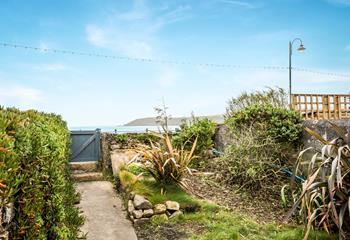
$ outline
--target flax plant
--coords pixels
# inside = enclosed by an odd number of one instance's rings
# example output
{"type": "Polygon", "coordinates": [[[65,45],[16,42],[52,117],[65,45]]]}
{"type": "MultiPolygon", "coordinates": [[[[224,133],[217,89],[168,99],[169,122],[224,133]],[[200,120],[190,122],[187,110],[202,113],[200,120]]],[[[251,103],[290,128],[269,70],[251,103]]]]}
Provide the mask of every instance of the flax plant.
{"type": "Polygon", "coordinates": [[[307,180],[302,185],[302,191],[299,197],[285,218],[287,220],[299,206],[300,211],[304,216],[306,224],[306,229],[304,239],[308,239],[311,228],[321,228],[330,233],[336,231],[339,235],[339,239],[350,239],[350,233],[350,149],[349,145],[350,139],[350,134],[345,132],[343,129],[330,122],[330,124],[337,134],[337,138],[330,141],[325,140],[320,134],[306,127],[306,131],[320,141],[324,145],[321,151],[316,151],[311,157],[307,158],[305,154],[313,149],[309,148],[301,152],[296,163],[295,172],[306,171],[307,180]]]}
{"type": "Polygon", "coordinates": [[[188,174],[190,175],[194,175],[198,174],[198,171],[190,168],[189,167],[190,162],[197,158],[194,154],[195,149],[197,144],[197,137],[192,146],[190,151],[185,150],[184,147],[178,148],[174,147],[171,140],[171,136],[166,132],[165,134],[159,136],[161,140],[157,142],[150,141],[150,145],[139,145],[138,150],[139,155],[140,153],[141,161],[145,165],[145,170],[150,173],[155,180],[161,184],[170,184],[174,183],[178,185],[183,188],[187,189],[187,186],[184,181],[184,177],[188,174]]]}

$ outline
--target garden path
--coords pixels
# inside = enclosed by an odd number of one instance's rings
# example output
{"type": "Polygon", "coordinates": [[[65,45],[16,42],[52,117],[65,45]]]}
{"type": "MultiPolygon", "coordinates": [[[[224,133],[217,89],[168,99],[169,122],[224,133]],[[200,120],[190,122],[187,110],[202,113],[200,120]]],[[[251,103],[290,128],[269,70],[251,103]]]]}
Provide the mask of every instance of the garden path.
{"type": "Polygon", "coordinates": [[[87,240],[138,240],[130,220],[129,222],[126,218],[126,214],[123,208],[121,199],[117,197],[115,190],[113,188],[113,184],[107,181],[92,181],[88,182],[81,182],[77,183],[77,189],[81,195],[81,199],[79,206],[82,211],[85,218],[85,223],[81,229],[83,233],[87,235],[87,240]]]}

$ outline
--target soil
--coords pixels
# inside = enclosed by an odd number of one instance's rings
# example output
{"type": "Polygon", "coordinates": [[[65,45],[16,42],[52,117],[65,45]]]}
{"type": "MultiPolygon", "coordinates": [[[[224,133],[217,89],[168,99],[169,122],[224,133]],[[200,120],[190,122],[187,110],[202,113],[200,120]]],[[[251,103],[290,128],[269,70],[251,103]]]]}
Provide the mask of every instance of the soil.
{"type": "Polygon", "coordinates": [[[212,202],[229,209],[235,211],[245,214],[260,223],[281,222],[286,213],[286,209],[282,208],[278,194],[273,195],[260,191],[245,193],[239,193],[232,187],[228,187],[214,179],[213,177],[190,177],[187,182],[192,193],[197,197],[212,202]]]}
{"type": "Polygon", "coordinates": [[[182,240],[187,239],[188,235],[187,233],[183,231],[183,227],[181,225],[169,224],[164,224],[156,227],[148,225],[135,226],[135,230],[138,238],[138,240],[182,240]]]}

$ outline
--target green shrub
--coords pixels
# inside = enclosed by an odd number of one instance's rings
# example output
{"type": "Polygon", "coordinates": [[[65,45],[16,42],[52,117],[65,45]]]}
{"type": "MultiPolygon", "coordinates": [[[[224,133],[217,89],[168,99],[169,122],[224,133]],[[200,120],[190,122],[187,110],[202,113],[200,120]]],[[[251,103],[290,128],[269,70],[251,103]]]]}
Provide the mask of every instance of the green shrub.
{"type": "Polygon", "coordinates": [[[200,119],[193,117],[192,121],[188,122],[189,123],[185,122],[180,126],[181,128],[180,132],[175,134],[172,139],[173,142],[176,147],[183,147],[187,150],[190,150],[196,138],[197,138],[197,145],[195,149],[195,155],[202,155],[204,151],[213,147],[213,137],[215,133],[215,123],[206,118],[200,119]]]}
{"type": "Polygon", "coordinates": [[[302,133],[302,119],[299,113],[290,110],[285,107],[285,101],[286,97],[283,89],[278,91],[272,89],[266,92],[257,92],[250,94],[244,94],[229,103],[229,107],[225,116],[225,122],[229,126],[231,138],[231,142],[227,148],[221,162],[220,169],[231,184],[239,184],[241,188],[256,189],[262,189],[277,193],[282,186],[280,170],[287,167],[293,166],[292,157],[299,145],[302,133]]]}
{"type": "Polygon", "coordinates": [[[78,209],[74,206],[77,196],[69,176],[69,169],[68,165],[70,136],[66,124],[59,116],[37,112],[32,110],[24,112],[14,109],[5,109],[0,107],[0,151],[1,163],[0,180],[1,208],[9,204],[13,204],[15,215],[9,229],[12,239],[76,239],[80,226],[83,221],[79,214],[78,209]]]}
{"type": "Polygon", "coordinates": [[[288,165],[288,158],[282,154],[284,150],[282,145],[278,143],[275,139],[267,135],[256,133],[255,129],[243,127],[232,133],[232,143],[227,148],[224,155],[220,160],[217,165],[224,179],[227,183],[237,185],[241,188],[253,190],[266,189],[274,189],[275,192],[279,192],[280,186],[276,184],[279,178],[278,174],[281,167],[288,165]]]}
{"type": "Polygon", "coordinates": [[[230,118],[238,111],[250,106],[255,105],[270,105],[276,108],[281,108],[288,109],[289,105],[288,104],[288,96],[284,89],[280,88],[269,88],[264,91],[257,91],[250,93],[245,92],[239,95],[238,97],[230,99],[228,103],[228,107],[226,109],[226,118],[230,118]]]}
{"type": "Polygon", "coordinates": [[[281,142],[297,144],[300,140],[302,132],[302,118],[299,113],[294,111],[269,105],[259,105],[255,104],[247,107],[236,112],[229,118],[226,118],[226,123],[233,131],[240,128],[245,127],[256,127],[257,132],[262,124],[264,129],[266,129],[269,136],[278,140],[281,142]]]}
{"type": "Polygon", "coordinates": [[[160,140],[159,136],[156,135],[151,133],[141,133],[137,134],[132,134],[131,137],[136,143],[141,144],[150,144],[150,141],[155,142],[160,140]]]}
{"type": "Polygon", "coordinates": [[[117,143],[121,144],[122,145],[127,145],[129,138],[128,134],[117,134],[113,135],[113,136],[117,143]]]}
{"type": "Polygon", "coordinates": [[[123,168],[126,170],[134,174],[135,175],[143,174],[142,175],[144,176],[148,174],[148,173],[142,164],[138,163],[131,163],[127,165],[123,168]]]}
{"type": "Polygon", "coordinates": [[[126,148],[131,148],[136,146],[140,144],[144,144],[149,145],[152,140],[154,142],[159,141],[159,137],[154,134],[150,133],[126,133],[124,134],[115,134],[114,137],[117,143],[121,144],[121,147],[126,148]]]}

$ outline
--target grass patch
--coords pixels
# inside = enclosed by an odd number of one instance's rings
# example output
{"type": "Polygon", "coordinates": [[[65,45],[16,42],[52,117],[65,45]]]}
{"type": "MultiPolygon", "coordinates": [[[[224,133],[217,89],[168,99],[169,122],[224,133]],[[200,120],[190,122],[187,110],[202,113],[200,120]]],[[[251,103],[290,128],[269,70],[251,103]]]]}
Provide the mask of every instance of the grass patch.
{"type": "Polygon", "coordinates": [[[186,212],[193,212],[199,209],[201,205],[200,201],[189,195],[179,187],[174,184],[168,184],[163,186],[159,185],[156,181],[150,178],[146,178],[139,181],[134,185],[133,190],[136,193],[147,197],[150,202],[154,204],[163,203],[168,200],[175,201],[179,203],[182,209],[186,212]]]}
{"type": "MultiPolygon", "coordinates": [[[[304,233],[304,228],[300,226],[291,226],[287,225],[279,226],[276,224],[259,224],[252,220],[238,213],[228,211],[214,206],[209,205],[202,207],[202,211],[195,213],[189,213],[179,217],[180,218],[170,221],[174,224],[181,224],[185,229],[190,235],[189,239],[196,240],[209,240],[213,239],[220,240],[232,239],[269,240],[273,239],[278,240],[298,240],[303,239],[304,233]],[[188,225],[193,227],[193,223],[198,226],[193,229],[186,229],[188,225]],[[201,235],[195,230],[200,226],[202,230],[201,235]]],[[[312,232],[309,237],[309,239],[314,239],[323,240],[330,239],[329,235],[323,232],[312,232]]]]}

